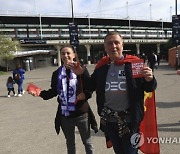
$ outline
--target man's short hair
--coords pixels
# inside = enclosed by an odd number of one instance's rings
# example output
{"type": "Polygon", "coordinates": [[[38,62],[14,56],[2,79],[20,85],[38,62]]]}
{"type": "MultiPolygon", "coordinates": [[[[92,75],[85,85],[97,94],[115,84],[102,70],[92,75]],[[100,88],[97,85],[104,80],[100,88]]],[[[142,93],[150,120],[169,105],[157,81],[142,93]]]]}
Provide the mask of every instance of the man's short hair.
{"type": "Polygon", "coordinates": [[[104,42],[108,36],[113,35],[119,35],[123,40],[123,38],[119,32],[115,31],[112,31],[108,33],[107,34],[104,38],[104,42]]]}

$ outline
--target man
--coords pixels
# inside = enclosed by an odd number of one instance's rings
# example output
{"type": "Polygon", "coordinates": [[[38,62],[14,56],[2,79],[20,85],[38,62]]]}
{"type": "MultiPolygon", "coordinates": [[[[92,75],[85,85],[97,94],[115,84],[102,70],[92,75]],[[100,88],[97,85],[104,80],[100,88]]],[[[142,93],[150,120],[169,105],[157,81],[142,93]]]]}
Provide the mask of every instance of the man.
{"type": "Polygon", "coordinates": [[[154,73],[154,68],[158,69],[157,68],[156,64],[157,60],[157,56],[153,51],[148,58],[148,62],[149,66],[152,70],[154,73]]]}
{"type": "Polygon", "coordinates": [[[101,128],[105,133],[106,136],[111,140],[114,151],[117,154],[135,154],[138,150],[132,147],[130,139],[133,134],[138,132],[140,124],[143,118],[144,114],[144,108],[143,104],[144,96],[144,91],[148,92],[156,90],[157,83],[152,73],[152,69],[148,67],[143,67],[141,70],[142,77],[138,78],[133,78],[131,66],[131,60],[138,59],[137,57],[123,54],[123,40],[121,36],[118,32],[110,32],[105,36],[104,40],[104,44],[105,50],[108,56],[99,61],[94,71],[89,80],[89,87],[91,91],[96,91],[97,101],[98,113],[101,118],[101,128]]]}
{"type": "Polygon", "coordinates": [[[158,67],[160,64],[160,62],[161,58],[159,52],[157,55],[157,61],[158,67]]]}

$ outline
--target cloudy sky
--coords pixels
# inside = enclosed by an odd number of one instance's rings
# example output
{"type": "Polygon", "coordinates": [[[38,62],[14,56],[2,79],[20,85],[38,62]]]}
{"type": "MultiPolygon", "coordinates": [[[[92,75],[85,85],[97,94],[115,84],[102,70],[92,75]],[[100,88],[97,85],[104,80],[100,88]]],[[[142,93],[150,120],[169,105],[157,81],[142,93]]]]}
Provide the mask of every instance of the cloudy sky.
{"type": "MultiPolygon", "coordinates": [[[[89,17],[108,18],[116,18],[121,19],[129,17],[129,18],[134,19],[151,20],[149,19],[156,20],[171,21],[171,15],[175,13],[175,4],[176,0],[72,0],[73,4],[74,16],[77,17],[84,17],[91,16],[89,17]]],[[[43,16],[66,16],[71,17],[72,13],[71,14],[72,9],[71,0],[0,0],[0,15],[4,14],[23,15],[25,14],[30,15],[36,15],[40,14],[43,16]]],[[[180,3],[178,3],[178,9],[180,10],[180,3]]],[[[178,15],[180,11],[177,10],[178,15]]]]}

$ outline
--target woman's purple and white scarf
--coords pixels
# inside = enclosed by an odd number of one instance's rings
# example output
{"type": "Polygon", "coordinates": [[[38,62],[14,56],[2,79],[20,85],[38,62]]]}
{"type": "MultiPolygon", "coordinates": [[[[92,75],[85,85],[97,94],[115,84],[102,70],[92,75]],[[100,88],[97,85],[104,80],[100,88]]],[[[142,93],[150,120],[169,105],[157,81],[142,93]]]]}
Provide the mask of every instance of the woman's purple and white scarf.
{"type": "Polygon", "coordinates": [[[77,79],[77,75],[75,74],[71,71],[70,70],[69,84],[68,97],[67,94],[67,78],[68,80],[66,73],[66,69],[63,65],[62,67],[60,67],[58,74],[58,81],[57,88],[58,96],[61,100],[61,106],[62,114],[66,116],[69,116],[69,111],[75,111],[75,107],[76,93],[76,89],[78,80],[77,79]]]}

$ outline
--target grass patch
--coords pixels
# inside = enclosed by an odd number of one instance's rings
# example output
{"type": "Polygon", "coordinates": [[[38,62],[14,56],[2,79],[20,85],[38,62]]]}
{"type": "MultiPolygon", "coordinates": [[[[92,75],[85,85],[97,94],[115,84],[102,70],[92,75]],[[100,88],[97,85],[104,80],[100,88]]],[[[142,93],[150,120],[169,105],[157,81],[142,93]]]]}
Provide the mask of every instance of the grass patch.
{"type": "Polygon", "coordinates": [[[5,73],[2,71],[0,71],[0,75],[3,75],[5,73]]]}

